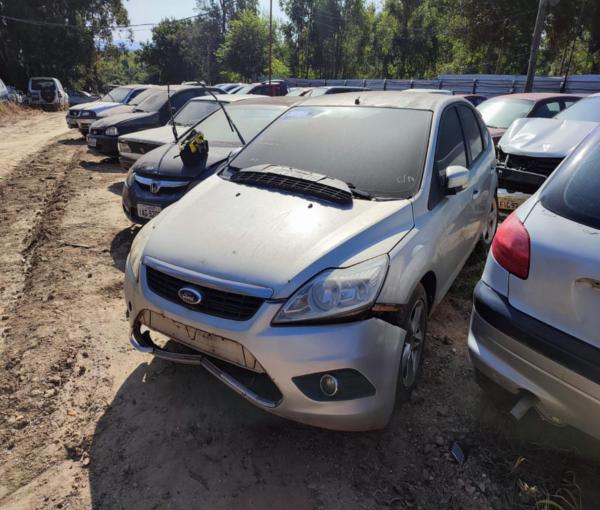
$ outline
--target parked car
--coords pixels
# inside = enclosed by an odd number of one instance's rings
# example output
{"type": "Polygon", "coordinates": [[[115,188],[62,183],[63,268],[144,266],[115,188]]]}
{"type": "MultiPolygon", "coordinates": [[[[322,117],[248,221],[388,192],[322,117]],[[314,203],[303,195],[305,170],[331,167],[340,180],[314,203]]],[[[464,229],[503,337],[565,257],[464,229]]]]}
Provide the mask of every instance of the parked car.
{"type": "Polygon", "coordinates": [[[272,96],[286,96],[288,91],[286,82],[282,80],[272,80],[270,86],[268,81],[244,85],[237,89],[234,93],[237,94],[250,94],[272,96]]]}
{"type": "MultiPolygon", "coordinates": [[[[165,87],[161,87],[138,105],[129,113],[120,114],[97,120],[91,125],[87,140],[87,144],[89,148],[106,155],[114,157],[118,157],[118,137],[122,135],[164,125],[190,98],[207,95],[207,88],[200,86],[190,86],[180,85],[170,87],[170,91],[165,87]]],[[[214,93],[218,93],[219,89],[209,88],[214,93]]]]}
{"type": "MultiPolygon", "coordinates": [[[[120,163],[123,168],[127,169],[143,155],[162,145],[172,142],[174,138],[173,124],[170,120],[165,126],[140,131],[119,137],[118,146],[120,163]]],[[[174,116],[173,121],[178,132],[181,136],[191,127],[220,107],[211,95],[193,98],[185,104],[179,112],[174,116]]],[[[222,104],[228,104],[248,98],[256,97],[249,95],[241,95],[221,94],[215,96],[222,104]]]]}
{"type": "Polygon", "coordinates": [[[479,240],[489,246],[495,226],[495,159],[490,135],[473,105],[457,97],[434,94],[407,94],[400,92],[364,92],[357,103],[355,94],[338,94],[311,98],[287,111],[233,157],[219,174],[209,177],[143,227],[134,240],[126,266],[125,294],[131,328],[131,342],[137,350],[170,360],[201,365],[255,405],[280,416],[322,427],[347,430],[366,430],[385,426],[397,400],[406,400],[419,379],[429,312],[440,302],[479,240]],[[156,345],[151,338],[158,331],[195,351],[185,353],[156,345]]]}
{"type": "Polygon", "coordinates": [[[512,409],[517,418],[533,407],[550,423],[575,427],[600,440],[600,289],[600,129],[596,129],[560,166],[552,177],[523,205],[509,216],[499,228],[481,280],[476,287],[468,342],[470,354],[481,385],[495,396],[507,394],[518,407],[512,409]]]}
{"type": "Polygon", "coordinates": [[[317,97],[323,95],[335,94],[349,92],[362,92],[372,90],[368,88],[348,86],[324,86],[320,87],[315,87],[307,88],[303,93],[299,94],[302,97],[317,97]]]}
{"type": "Polygon", "coordinates": [[[69,97],[69,106],[73,106],[81,104],[88,103],[96,101],[100,98],[90,93],[82,90],[68,89],[66,91],[69,97]]]}
{"type": "Polygon", "coordinates": [[[223,83],[215,85],[215,87],[220,89],[229,94],[245,85],[244,83],[223,83]]]}
{"type": "Polygon", "coordinates": [[[74,106],[70,108],[66,117],[66,121],[69,128],[79,129],[82,134],[86,135],[89,130],[89,126],[96,120],[98,115],[120,106],[129,104],[137,97],[145,91],[154,87],[151,85],[127,85],[115,87],[97,101],[74,106]]]}
{"type": "Polygon", "coordinates": [[[59,110],[68,108],[69,102],[69,98],[61,83],[57,78],[49,77],[33,77],[29,79],[28,88],[28,103],[33,106],[39,106],[45,109],[59,110]]]}
{"type": "Polygon", "coordinates": [[[7,86],[8,94],[8,100],[16,104],[23,104],[25,101],[25,95],[21,90],[17,89],[13,86],[7,86]]]}
{"type": "Polygon", "coordinates": [[[299,102],[297,98],[263,98],[249,95],[250,98],[232,102],[226,108],[232,122],[239,131],[240,136],[231,127],[222,109],[218,108],[193,126],[193,131],[183,134],[179,143],[175,143],[171,133],[171,142],[140,157],[128,173],[122,195],[122,206],[127,217],[134,223],[144,223],[178,200],[191,189],[215,172],[223,162],[236,152],[248,141],[291,106],[299,102]],[[208,142],[208,155],[193,162],[185,162],[181,156],[181,145],[200,131],[208,142]]]}
{"type": "Polygon", "coordinates": [[[1,79],[0,80],[0,102],[4,102],[9,101],[9,92],[7,87],[1,79]]]}
{"type": "Polygon", "coordinates": [[[588,134],[600,124],[600,94],[593,94],[581,100],[552,118],[521,118],[513,122],[497,144],[498,169],[500,185],[510,192],[534,193],[561,162],[588,134]]]}
{"type": "Polygon", "coordinates": [[[497,144],[501,137],[515,120],[522,118],[550,118],[577,102],[582,96],[568,94],[546,93],[519,93],[497,96],[481,103],[478,108],[486,124],[490,130],[494,144],[497,144]]]}

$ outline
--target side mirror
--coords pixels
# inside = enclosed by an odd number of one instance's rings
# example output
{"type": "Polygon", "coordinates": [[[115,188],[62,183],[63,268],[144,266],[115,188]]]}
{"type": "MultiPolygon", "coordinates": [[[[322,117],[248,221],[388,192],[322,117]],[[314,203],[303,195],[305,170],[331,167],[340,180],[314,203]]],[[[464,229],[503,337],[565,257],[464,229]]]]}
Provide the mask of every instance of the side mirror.
{"type": "Polygon", "coordinates": [[[452,165],[446,168],[446,188],[447,192],[451,193],[461,191],[468,185],[469,181],[470,173],[468,169],[462,166],[458,165],[452,165]]]}

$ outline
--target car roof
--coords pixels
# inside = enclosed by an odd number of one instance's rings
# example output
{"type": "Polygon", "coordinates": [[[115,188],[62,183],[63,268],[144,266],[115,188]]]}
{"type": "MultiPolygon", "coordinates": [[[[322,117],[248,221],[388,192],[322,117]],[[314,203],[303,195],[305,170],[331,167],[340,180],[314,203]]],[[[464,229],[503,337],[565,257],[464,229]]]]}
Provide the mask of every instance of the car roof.
{"type": "Polygon", "coordinates": [[[354,106],[357,98],[362,106],[404,108],[426,110],[435,110],[440,109],[453,102],[464,104],[471,104],[462,98],[452,95],[417,92],[407,94],[403,91],[359,91],[355,94],[351,93],[326,95],[314,97],[301,97],[303,106],[354,106]]]}
{"type": "Polygon", "coordinates": [[[276,96],[272,97],[268,96],[252,95],[245,95],[239,103],[254,105],[254,104],[263,105],[261,104],[272,105],[285,106],[290,107],[295,105],[299,103],[303,103],[306,101],[306,97],[296,96],[276,96]]]}
{"type": "MultiPolygon", "coordinates": [[[[240,100],[248,99],[252,99],[256,98],[256,95],[244,94],[237,95],[233,94],[214,94],[217,100],[229,103],[236,102],[240,100]]],[[[212,95],[208,94],[208,95],[201,96],[192,98],[190,101],[198,102],[205,101],[215,101],[212,95]]]]}
{"type": "Polygon", "coordinates": [[[580,98],[584,96],[577,94],[551,93],[537,92],[531,92],[529,93],[523,93],[507,94],[494,97],[493,99],[497,99],[497,98],[522,100],[541,101],[547,99],[558,98],[571,97],[575,97],[580,98]]]}

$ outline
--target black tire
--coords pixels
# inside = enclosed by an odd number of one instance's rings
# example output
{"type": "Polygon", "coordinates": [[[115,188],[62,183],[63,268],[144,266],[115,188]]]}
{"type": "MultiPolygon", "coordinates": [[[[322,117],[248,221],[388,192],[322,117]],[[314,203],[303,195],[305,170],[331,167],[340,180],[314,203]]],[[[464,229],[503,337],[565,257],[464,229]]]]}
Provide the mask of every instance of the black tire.
{"type": "Polygon", "coordinates": [[[400,326],[406,333],[401,355],[397,381],[396,400],[400,403],[407,401],[412,391],[417,385],[421,376],[429,310],[426,291],[422,285],[418,284],[408,303],[401,313],[398,322],[400,326]]]}
{"type": "Polygon", "coordinates": [[[499,214],[497,197],[498,196],[494,195],[488,214],[486,217],[486,223],[481,237],[480,244],[486,254],[490,251],[493,239],[497,229],[498,223],[498,216],[499,214]]]}

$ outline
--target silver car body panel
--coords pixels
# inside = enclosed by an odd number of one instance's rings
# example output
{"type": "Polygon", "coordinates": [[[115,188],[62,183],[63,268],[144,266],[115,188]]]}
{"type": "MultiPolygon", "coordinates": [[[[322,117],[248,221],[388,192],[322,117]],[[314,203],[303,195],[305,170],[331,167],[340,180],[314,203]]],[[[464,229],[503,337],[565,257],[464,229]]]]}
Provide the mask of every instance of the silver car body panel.
{"type": "MultiPolygon", "coordinates": [[[[437,94],[405,94],[367,92],[361,95],[361,105],[398,107],[400,99],[405,107],[431,109],[433,116],[422,183],[417,194],[409,199],[384,201],[354,200],[351,206],[330,206],[301,196],[240,185],[215,175],[206,179],[155,219],[144,249],[139,281],[135,280],[127,263],[125,293],[130,311],[130,323],[133,328],[140,313],[150,310],[206,332],[236,341],[253,354],[283,394],[282,401],[270,411],[281,416],[322,427],[349,430],[365,430],[384,426],[392,412],[400,357],[406,332],[392,323],[376,318],[336,324],[272,326],[271,322],[287,297],[324,269],[346,267],[386,253],[390,258],[390,266],[377,303],[407,304],[414,289],[427,274],[432,274],[436,283],[433,304],[441,300],[479,239],[493,199],[497,183],[493,145],[486,129],[487,147],[471,167],[469,183],[464,190],[442,198],[430,211],[428,205],[440,117],[446,108],[456,104],[471,104],[459,98],[437,94]],[[264,302],[253,317],[246,321],[227,320],[188,309],[151,291],[146,280],[146,262],[169,265],[183,280],[206,276],[272,291],[271,297],[264,302]],[[318,402],[305,396],[290,379],[295,376],[343,368],[359,370],[376,388],[376,395],[339,402],[318,402]]],[[[350,101],[342,93],[309,100],[324,104],[330,101],[350,101]]]]}

